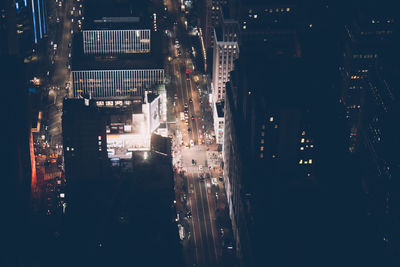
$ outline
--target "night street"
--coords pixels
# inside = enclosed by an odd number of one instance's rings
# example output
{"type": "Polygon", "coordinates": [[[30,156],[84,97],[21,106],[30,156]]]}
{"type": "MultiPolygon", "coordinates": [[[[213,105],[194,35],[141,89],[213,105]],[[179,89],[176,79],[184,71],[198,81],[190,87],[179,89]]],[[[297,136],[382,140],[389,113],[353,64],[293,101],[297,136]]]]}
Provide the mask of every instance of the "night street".
{"type": "Polygon", "coordinates": [[[2,107],[3,143],[1,198],[2,229],[0,235],[4,249],[0,258],[0,267],[162,267],[400,267],[400,129],[398,121],[400,109],[400,16],[394,0],[88,0],[1,0],[0,5],[0,86],[4,95],[2,107]]]}

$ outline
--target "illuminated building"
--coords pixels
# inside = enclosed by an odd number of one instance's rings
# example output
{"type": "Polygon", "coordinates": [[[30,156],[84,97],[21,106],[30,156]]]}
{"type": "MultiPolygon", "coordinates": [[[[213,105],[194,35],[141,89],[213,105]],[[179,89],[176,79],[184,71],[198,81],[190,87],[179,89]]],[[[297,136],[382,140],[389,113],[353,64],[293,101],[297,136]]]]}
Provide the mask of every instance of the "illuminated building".
{"type": "Polygon", "coordinates": [[[224,99],[225,91],[225,83],[229,81],[229,77],[230,73],[234,68],[234,62],[239,56],[239,49],[238,42],[239,34],[238,25],[236,21],[225,19],[227,20],[223,20],[223,25],[214,29],[215,44],[213,50],[213,69],[212,86],[213,102],[215,103],[220,101],[224,99]]]}
{"type": "Polygon", "coordinates": [[[212,91],[212,102],[214,121],[214,129],[217,144],[223,144],[224,119],[223,110],[223,101],[225,97],[225,84],[229,81],[230,73],[234,68],[234,61],[239,57],[239,45],[238,47],[239,32],[238,23],[234,20],[224,17],[222,10],[219,10],[221,25],[213,29],[214,36],[212,76],[212,83],[211,87],[212,91]]]}
{"type": "Polygon", "coordinates": [[[214,119],[213,117],[215,135],[216,137],[216,143],[219,144],[223,144],[224,132],[225,127],[224,126],[224,103],[222,100],[221,102],[217,102],[214,107],[215,111],[213,113],[214,119]]]}
{"type": "Polygon", "coordinates": [[[47,32],[47,12],[45,2],[44,0],[21,0],[11,1],[7,0],[2,2],[4,2],[4,6],[0,7],[1,19],[4,23],[4,30],[8,32],[8,35],[13,37],[8,39],[9,42],[14,42],[8,48],[24,57],[28,57],[32,55],[33,51],[38,49],[38,46],[41,40],[45,39],[47,32]]]}
{"type": "Polygon", "coordinates": [[[117,100],[113,101],[101,101],[97,100],[96,104],[106,116],[107,126],[106,125],[108,158],[118,159],[131,158],[134,151],[150,151],[151,140],[151,136],[160,125],[161,119],[161,105],[160,96],[146,91],[143,104],[141,97],[133,101],[121,101],[117,100]]]}
{"type": "MultiPolygon", "coordinates": [[[[144,97],[145,90],[153,90],[159,86],[164,84],[165,80],[160,43],[160,34],[146,30],[133,30],[129,33],[138,33],[144,39],[138,39],[136,44],[130,44],[130,47],[123,47],[122,43],[118,46],[114,47],[107,44],[115,43],[106,34],[96,42],[98,46],[90,46],[85,40],[86,36],[90,35],[88,31],[74,35],[74,48],[72,60],[72,79],[73,97],[78,97],[81,95],[87,95],[93,98],[101,100],[132,99],[137,96],[144,97]],[[144,40],[146,45],[145,51],[140,49],[144,48],[135,46],[144,40]],[[137,49],[136,53],[130,53],[127,49],[137,49]],[[83,52],[86,46],[87,53],[83,52]],[[151,35],[152,43],[150,43],[150,33],[151,35]]],[[[116,36],[122,37],[125,30],[113,30],[107,32],[112,33],[116,36]]]]}
{"type": "Polygon", "coordinates": [[[83,49],[85,54],[119,54],[142,53],[150,53],[150,30],[83,30],[83,49]]]}
{"type": "Polygon", "coordinates": [[[72,82],[74,93],[74,97],[78,97],[82,94],[87,94],[94,98],[112,99],[116,98],[117,99],[131,98],[135,96],[143,96],[145,91],[152,88],[157,85],[164,84],[164,69],[145,69],[141,70],[135,69],[126,70],[98,70],[72,71],[72,82]]]}

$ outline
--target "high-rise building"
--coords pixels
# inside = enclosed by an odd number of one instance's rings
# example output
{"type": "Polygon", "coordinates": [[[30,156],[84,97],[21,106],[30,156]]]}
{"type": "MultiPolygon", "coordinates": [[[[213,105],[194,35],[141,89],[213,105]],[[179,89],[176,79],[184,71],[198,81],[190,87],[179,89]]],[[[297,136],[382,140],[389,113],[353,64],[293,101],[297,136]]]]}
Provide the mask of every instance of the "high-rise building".
{"type": "Polygon", "coordinates": [[[230,15],[220,9],[218,13],[219,13],[221,23],[213,29],[214,42],[213,49],[212,82],[211,88],[212,92],[212,103],[214,118],[214,129],[217,144],[223,144],[224,118],[223,107],[223,103],[225,96],[225,84],[229,81],[230,73],[234,68],[234,61],[239,57],[239,48],[238,44],[239,34],[239,24],[234,20],[229,18],[230,15]]]}
{"type": "Polygon", "coordinates": [[[219,25],[221,21],[221,15],[220,11],[227,6],[227,0],[203,0],[202,5],[201,12],[202,10],[201,19],[201,23],[202,35],[204,42],[204,46],[206,51],[213,46],[214,38],[213,32],[215,26],[219,25]]]}
{"type": "Polygon", "coordinates": [[[395,123],[397,115],[400,111],[400,105],[398,101],[399,93],[395,88],[398,85],[399,69],[392,65],[383,67],[379,64],[377,69],[369,69],[369,77],[372,81],[365,92],[365,97],[363,103],[363,114],[362,126],[359,130],[361,137],[361,141],[359,154],[365,167],[362,174],[363,181],[368,202],[368,215],[372,218],[375,223],[376,229],[376,235],[382,242],[381,246],[386,248],[388,255],[396,266],[400,262],[397,252],[399,248],[399,244],[400,236],[395,226],[399,221],[400,216],[398,202],[400,195],[400,186],[396,179],[400,174],[400,158],[396,152],[400,147],[399,128],[395,123]]]}
{"type": "Polygon", "coordinates": [[[272,186],[276,190],[283,184],[289,183],[291,179],[295,179],[299,182],[303,179],[311,179],[313,166],[313,155],[314,147],[312,129],[310,129],[307,107],[308,102],[306,95],[300,88],[304,88],[305,78],[300,59],[295,60],[291,59],[279,61],[269,59],[270,65],[259,64],[263,60],[254,58],[255,54],[248,53],[237,61],[237,67],[233,73],[232,80],[228,85],[227,96],[225,102],[224,169],[224,180],[238,252],[250,266],[256,266],[252,255],[257,247],[251,234],[254,230],[251,220],[258,215],[254,213],[260,203],[261,192],[257,192],[256,186],[263,187],[266,207],[273,198],[271,194],[275,194],[272,186]],[[291,79],[284,79],[287,74],[291,79]]]}
{"type": "Polygon", "coordinates": [[[372,7],[367,4],[365,5],[357,6],[355,10],[356,15],[350,24],[345,27],[346,38],[343,56],[343,62],[340,68],[343,82],[343,87],[341,100],[346,110],[346,117],[349,121],[350,133],[349,133],[351,142],[349,148],[351,151],[355,151],[360,143],[359,134],[362,122],[362,112],[365,95],[365,91],[370,87],[371,78],[369,74],[376,64],[378,59],[382,57],[387,58],[394,55],[391,53],[393,45],[396,21],[393,13],[384,8],[375,5],[372,7]]]}
{"type": "MultiPolygon", "coordinates": [[[[1,233],[2,239],[7,245],[3,250],[3,256],[0,262],[0,266],[28,266],[29,262],[29,246],[27,241],[30,231],[29,226],[31,182],[32,176],[31,167],[31,152],[30,148],[32,144],[30,118],[29,113],[28,90],[27,86],[24,82],[25,78],[25,74],[23,61],[20,57],[14,56],[0,55],[1,81],[0,87],[4,93],[3,97],[8,100],[1,105],[2,121],[4,128],[2,134],[3,141],[2,148],[4,152],[8,155],[2,159],[2,170],[1,179],[2,183],[0,197],[0,206],[3,214],[2,219],[2,226],[1,233]]],[[[0,34],[0,41],[4,37],[0,34]]]]}
{"type": "Polygon", "coordinates": [[[213,50],[213,60],[212,83],[212,97],[214,103],[224,100],[225,90],[225,83],[229,81],[229,77],[230,73],[234,68],[234,62],[239,56],[239,48],[238,44],[239,34],[238,24],[236,21],[228,19],[224,19],[223,24],[219,27],[214,28],[214,34],[215,44],[213,50]]]}
{"type": "Polygon", "coordinates": [[[106,122],[105,117],[96,106],[94,100],[82,99],[65,99],[63,105],[62,123],[63,133],[63,142],[65,169],[65,174],[68,181],[68,193],[67,197],[68,208],[74,211],[79,209],[79,200],[85,195],[82,191],[81,185],[96,181],[96,179],[101,180],[104,176],[108,161],[107,154],[106,131],[106,122]]]}
{"type": "Polygon", "coordinates": [[[160,40],[159,34],[148,30],[84,30],[82,34],[75,34],[72,67],[72,77],[73,97],[78,97],[83,94],[90,95],[90,97],[102,100],[128,99],[132,100],[135,97],[144,97],[145,90],[151,90],[164,83],[165,78],[161,53],[160,40]],[[122,40],[117,38],[125,36],[139,35],[137,43],[115,42],[113,40],[122,40]]]}
{"type": "MultiPolygon", "coordinates": [[[[319,266],[329,257],[333,245],[344,241],[348,232],[343,228],[326,231],[314,222],[317,218],[326,228],[337,214],[337,210],[327,204],[333,200],[321,198],[319,203],[307,202],[308,196],[316,196],[325,190],[322,184],[329,183],[336,191],[351,175],[348,170],[353,164],[347,156],[344,132],[344,122],[340,121],[338,102],[321,88],[330,88],[320,71],[306,59],[291,56],[273,56],[263,52],[264,44],[242,48],[240,57],[237,61],[226,91],[225,107],[224,160],[224,180],[235,239],[237,252],[243,266],[294,266],[319,266]],[[348,178],[338,179],[339,174],[348,178]],[[334,163],[338,160],[342,163],[338,166],[334,163]],[[322,235],[329,241],[322,241],[322,235]],[[322,209],[324,214],[321,220],[322,209]]],[[[346,195],[347,204],[337,203],[345,211],[350,202],[346,195]]],[[[343,247],[337,250],[337,259],[343,256],[343,247]]]]}

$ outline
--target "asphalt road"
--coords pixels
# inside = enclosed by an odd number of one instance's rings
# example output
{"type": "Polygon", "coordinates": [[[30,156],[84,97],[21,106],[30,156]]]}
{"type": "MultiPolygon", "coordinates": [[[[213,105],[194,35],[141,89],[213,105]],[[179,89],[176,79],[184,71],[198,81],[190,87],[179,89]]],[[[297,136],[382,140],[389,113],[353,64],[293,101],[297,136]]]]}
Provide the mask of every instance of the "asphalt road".
{"type": "Polygon", "coordinates": [[[189,199],[192,212],[192,224],[194,241],[196,249],[196,255],[195,255],[197,266],[220,266],[220,255],[217,241],[218,239],[215,223],[215,203],[211,194],[210,181],[201,181],[198,173],[188,173],[187,176],[189,188],[189,199]]]}
{"type": "Polygon", "coordinates": [[[65,87],[66,83],[70,81],[70,70],[68,69],[70,48],[68,44],[72,42],[72,36],[71,31],[73,24],[68,15],[74,4],[74,1],[70,0],[63,0],[63,7],[57,7],[61,25],[62,32],[58,40],[54,40],[54,43],[57,43],[57,49],[54,62],[54,72],[50,80],[49,88],[53,88],[49,92],[49,96],[53,98],[55,97],[54,104],[49,107],[48,114],[48,119],[49,133],[51,140],[51,146],[60,145],[62,144],[62,128],[61,124],[62,106],[62,101],[68,94],[68,93],[65,87]]]}
{"type": "MultiPolygon", "coordinates": [[[[186,171],[184,177],[187,181],[188,189],[188,196],[187,203],[192,213],[191,224],[191,240],[194,247],[193,263],[188,263],[191,267],[194,262],[196,266],[222,266],[221,259],[222,250],[216,224],[216,206],[215,199],[211,191],[210,179],[200,180],[200,174],[208,171],[208,167],[206,167],[206,145],[199,144],[199,140],[203,140],[202,126],[204,123],[202,120],[203,116],[200,104],[200,98],[198,90],[194,90],[195,86],[193,79],[192,61],[187,51],[192,47],[184,45],[191,42],[191,37],[182,29],[181,20],[177,19],[178,24],[173,27],[172,36],[169,41],[169,48],[170,54],[173,58],[170,63],[171,67],[171,80],[172,86],[176,91],[175,108],[177,116],[177,130],[182,133],[182,140],[184,145],[180,147],[181,163],[182,167],[186,171]],[[185,102],[188,106],[188,125],[183,121],[180,120],[180,112],[184,112],[184,106],[185,102]],[[181,56],[174,57],[171,55],[177,55],[175,44],[177,38],[180,44],[181,56]],[[192,139],[195,145],[187,149],[184,144],[189,144],[192,139]],[[185,70],[190,68],[189,81],[185,70]],[[192,159],[196,160],[197,165],[191,166],[192,159]],[[204,165],[203,170],[199,170],[199,165],[204,165]],[[191,97],[192,102],[188,101],[191,97]],[[191,119],[192,115],[196,118],[191,119]],[[190,133],[187,128],[191,129],[190,133]]],[[[179,13],[174,15],[179,18],[179,13]]],[[[198,76],[203,79],[202,75],[198,76]]]]}

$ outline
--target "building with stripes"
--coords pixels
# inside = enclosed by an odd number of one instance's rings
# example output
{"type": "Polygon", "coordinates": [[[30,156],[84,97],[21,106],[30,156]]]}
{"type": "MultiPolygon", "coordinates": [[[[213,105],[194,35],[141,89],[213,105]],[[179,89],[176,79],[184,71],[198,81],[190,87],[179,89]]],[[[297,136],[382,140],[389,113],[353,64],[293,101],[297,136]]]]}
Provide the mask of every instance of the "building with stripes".
{"type": "Polygon", "coordinates": [[[145,91],[164,83],[164,69],[126,69],[124,70],[86,70],[72,71],[73,97],[78,97],[83,94],[89,95],[93,98],[110,99],[127,99],[136,96],[143,96],[145,91]]]}
{"type": "Polygon", "coordinates": [[[161,52],[161,38],[160,34],[145,30],[89,30],[74,35],[72,57],[72,79],[73,97],[76,98],[82,95],[87,95],[93,98],[101,100],[126,100],[136,98],[143,98],[145,91],[153,90],[158,86],[164,84],[165,79],[163,59],[161,52]],[[121,41],[126,38],[130,38],[135,42],[129,42],[121,41]]]}
{"type": "Polygon", "coordinates": [[[143,53],[150,53],[150,47],[151,33],[149,29],[131,29],[127,30],[83,30],[83,50],[85,54],[120,54],[143,53]]]}

